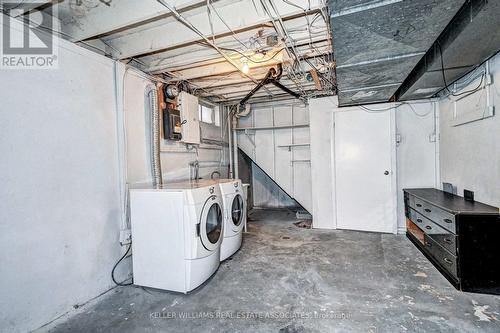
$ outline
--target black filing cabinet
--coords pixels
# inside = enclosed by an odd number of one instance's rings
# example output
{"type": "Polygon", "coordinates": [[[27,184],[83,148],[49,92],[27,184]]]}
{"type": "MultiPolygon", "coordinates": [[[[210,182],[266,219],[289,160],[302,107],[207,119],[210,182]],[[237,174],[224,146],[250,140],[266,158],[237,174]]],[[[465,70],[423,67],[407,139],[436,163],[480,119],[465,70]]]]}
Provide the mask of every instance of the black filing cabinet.
{"type": "Polygon", "coordinates": [[[500,295],[500,219],[499,208],[476,202],[467,201],[462,197],[431,188],[421,189],[404,189],[406,224],[407,222],[407,236],[447,279],[458,289],[463,291],[494,294],[500,295]]]}

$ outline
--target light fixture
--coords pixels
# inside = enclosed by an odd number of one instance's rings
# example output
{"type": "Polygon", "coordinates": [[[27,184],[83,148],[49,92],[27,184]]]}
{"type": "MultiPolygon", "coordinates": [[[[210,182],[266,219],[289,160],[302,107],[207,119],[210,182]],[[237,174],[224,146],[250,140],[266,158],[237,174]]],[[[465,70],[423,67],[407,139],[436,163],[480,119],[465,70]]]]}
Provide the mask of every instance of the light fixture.
{"type": "Polygon", "coordinates": [[[242,71],[244,74],[248,74],[249,72],[249,67],[247,61],[247,59],[243,58],[241,59],[242,65],[242,71]]]}
{"type": "Polygon", "coordinates": [[[249,70],[249,67],[247,63],[244,63],[242,67],[242,69],[243,73],[248,74],[249,70]]]}

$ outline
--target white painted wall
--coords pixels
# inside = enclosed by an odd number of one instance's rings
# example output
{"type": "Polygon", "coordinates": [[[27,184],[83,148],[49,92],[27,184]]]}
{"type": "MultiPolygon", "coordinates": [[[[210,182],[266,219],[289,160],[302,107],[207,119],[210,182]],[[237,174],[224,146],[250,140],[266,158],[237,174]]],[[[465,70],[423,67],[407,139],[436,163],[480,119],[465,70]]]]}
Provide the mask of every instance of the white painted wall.
{"type": "Polygon", "coordinates": [[[2,283],[0,290],[0,331],[19,332],[35,329],[71,309],[73,305],[86,301],[113,287],[110,275],[111,268],[120,255],[119,234],[121,208],[120,204],[116,117],[112,61],[64,41],[59,41],[59,68],[52,70],[0,70],[0,152],[2,159],[0,166],[0,272],[2,283]]]}
{"type": "Polygon", "coordinates": [[[403,188],[431,187],[439,187],[439,158],[437,155],[439,150],[437,138],[438,136],[435,116],[438,112],[438,102],[419,101],[406,105],[401,105],[396,112],[396,126],[399,137],[399,143],[397,143],[397,170],[398,232],[402,233],[406,232],[406,219],[404,213],[404,203],[403,188]]]}
{"type": "MultiPolygon", "coordinates": [[[[500,118],[499,114],[500,110],[500,54],[489,60],[490,71],[493,76],[492,97],[496,115],[492,117],[454,127],[452,126],[453,116],[453,103],[445,97],[440,102],[440,124],[441,138],[440,143],[441,165],[441,178],[443,182],[450,182],[457,186],[459,196],[463,194],[463,188],[475,191],[475,200],[500,207],[500,118]]],[[[472,102],[481,97],[482,92],[478,92],[471,98],[462,106],[473,108],[472,102]]]]}
{"type": "MultiPolygon", "coordinates": [[[[290,196],[306,209],[312,211],[310,159],[310,146],[282,147],[290,144],[309,143],[309,127],[301,128],[286,128],[244,131],[238,131],[238,146],[242,150],[290,196]]],[[[250,115],[239,119],[239,127],[274,127],[309,123],[309,110],[302,103],[293,100],[273,103],[267,103],[253,104],[250,115]]],[[[254,174],[253,196],[255,205],[263,207],[290,207],[293,202],[277,188],[258,170],[254,174]],[[277,195],[272,199],[273,193],[277,195]]]]}
{"type": "MultiPolygon", "coordinates": [[[[436,158],[438,150],[435,142],[431,142],[429,136],[433,134],[435,129],[434,103],[424,101],[411,104],[413,108],[406,105],[399,106],[396,111],[396,131],[401,137],[401,141],[396,149],[397,199],[398,232],[405,232],[404,207],[402,189],[409,187],[434,187],[439,182],[436,173],[436,158]]],[[[312,185],[313,201],[315,205],[313,211],[313,226],[320,228],[333,229],[337,227],[335,217],[336,213],[335,208],[336,187],[334,174],[335,166],[335,151],[332,147],[335,137],[335,127],[331,125],[335,118],[334,112],[339,111],[336,97],[312,99],[309,106],[311,117],[311,133],[312,185]]],[[[373,110],[393,110],[392,104],[378,104],[367,107],[373,110]]],[[[359,108],[352,108],[352,110],[359,110],[359,108]]]]}
{"type": "MultiPolygon", "coordinates": [[[[59,40],[59,68],[52,70],[0,70],[0,152],[3,158],[0,166],[0,274],[3,283],[0,289],[0,331],[21,332],[36,329],[72,309],[73,305],[86,302],[114,286],[110,276],[111,269],[124,250],[119,244],[120,229],[124,227],[125,183],[151,181],[145,126],[144,87],[150,82],[133,71],[126,71],[123,65],[67,42],[59,40]]],[[[198,159],[201,165],[200,176],[207,178],[215,170],[221,171],[221,177],[227,177],[227,148],[225,154],[218,146],[203,144],[199,150],[188,152],[184,145],[164,141],[162,145],[163,176],[166,181],[190,179],[189,162],[198,159]]],[[[124,279],[131,270],[130,260],[126,260],[117,271],[118,279],[124,279]]],[[[214,139],[223,128],[208,125],[203,127],[207,137],[214,139]]]]}
{"type": "Polygon", "coordinates": [[[336,108],[337,100],[335,97],[324,97],[310,100],[309,107],[310,112],[311,160],[311,179],[313,210],[312,209],[313,221],[313,227],[323,229],[334,229],[336,226],[335,172],[334,147],[334,127],[335,123],[334,108],[336,108]]]}

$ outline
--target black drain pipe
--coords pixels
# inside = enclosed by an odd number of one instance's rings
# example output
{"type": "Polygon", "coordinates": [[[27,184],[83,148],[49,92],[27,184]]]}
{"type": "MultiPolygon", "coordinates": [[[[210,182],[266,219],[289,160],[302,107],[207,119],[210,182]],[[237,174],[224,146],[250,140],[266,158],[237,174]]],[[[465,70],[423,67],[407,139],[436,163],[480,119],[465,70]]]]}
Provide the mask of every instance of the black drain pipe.
{"type": "Polygon", "coordinates": [[[282,75],[282,68],[281,64],[278,64],[278,73],[275,68],[270,68],[268,72],[264,78],[258,83],[256,87],[249,92],[239,103],[240,107],[243,108],[247,101],[264,86],[268,84],[272,84],[279,88],[288,94],[298,99],[300,99],[301,96],[297,93],[282,85],[279,81],[282,75]]]}

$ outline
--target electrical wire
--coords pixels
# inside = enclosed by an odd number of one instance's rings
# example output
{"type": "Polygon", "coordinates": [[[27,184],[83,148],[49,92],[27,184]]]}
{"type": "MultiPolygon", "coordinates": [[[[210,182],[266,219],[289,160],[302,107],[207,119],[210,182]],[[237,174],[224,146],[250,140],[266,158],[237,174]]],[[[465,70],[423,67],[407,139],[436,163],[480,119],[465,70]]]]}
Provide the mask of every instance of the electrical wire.
{"type": "Polygon", "coordinates": [[[126,257],[130,251],[131,249],[131,245],[129,245],[125,253],[115,264],[113,268],[111,273],[111,277],[114,283],[118,286],[129,286],[133,284],[133,279],[132,277],[132,281],[128,283],[123,283],[128,280],[128,278],[125,280],[121,282],[118,282],[115,278],[114,274],[117,267],[126,257]]]}
{"type": "MultiPolygon", "coordinates": [[[[434,111],[432,110],[424,114],[421,114],[417,112],[411,103],[403,102],[401,103],[390,107],[379,109],[371,109],[363,105],[359,105],[359,107],[363,109],[366,112],[371,113],[375,113],[384,112],[392,110],[396,110],[403,105],[407,105],[416,116],[420,118],[424,118],[426,117],[434,111]]],[[[422,102],[424,103],[419,103],[422,104],[426,104],[429,102],[422,102]]]]}
{"type": "Polygon", "coordinates": [[[272,9],[274,10],[276,17],[271,13],[271,9],[267,5],[265,0],[260,0],[261,5],[265,13],[267,13],[276,32],[281,40],[285,43],[287,52],[293,60],[293,64],[290,66],[284,66],[286,74],[289,78],[301,92],[301,95],[304,95],[304,90],[299,78],[303,76],[304,72],[297,53],[295,48],[295,44],[293,39],[289,35],[283,21],[272,0],[269,0],[269,3],[272,9]],[[287,44],[290,39],[291,43],[291,48],[287,44]],[[299,67],[299,73],[295,72],[297,67],[299,67]],[[280,27],[278,29],[278,22],[280,27]]]}
{"type": "Polygon", "coordinates": [[[359,107],[363,109],[363,110],[367,112],[372,113],[384,112],[392,110],[396,108],[397,108],[397,106],[387,107],[389,108],[375,109],[371,109],[363,105],[359,105],[359,107]]]}
{"type": "Polygon", "coordinates": [[[232,38],[242,45],[244,48],[248,49],[248,45],[247,47],[241,40],[236,37],[236,33],[233,31],[222,17],[219,12],[216,8],[211,2],[211,0],[207,0],[207,7],[208,7],[212,8],[220,20],[232,34],[232,38]]]}
{"type": "MultiPolygon", "coordinates": [[[[316,48],[314,44],[312,35],[316,33],[316,35],[325,33],[325,30],[318,31],[314,32],[312,30],[313,25],[319,17],[322,17],[323,7],[321,8],[320,12],[315,15],[312,20],[309,19],[309,15],[308,13],[311,9],[311,4],[308,0],[308,7],[304,8],[288,0],[281,0],[284,2],[294,7],[299,9],[304,12],[304,16],[306,20],[307,24],[305,29],[298,28],[289,30],[290,31],[307,31],[309,38],[309,48],[313,50],[313,54],[312,58],[315,63],[318,63],[318,59],[322,65],[327,65],[327,63],[323,57],[317,57],[315,53],[321,54],[323,53],[316,48]]],[[[328,90],[333,91],[332,89],[335,89],[335,84],[331,81],[322,73],[317,69],[316,65],[307,59],[305,59],[308,64],[315,70],[319,73],[322,79],[331,85],[331,87],[328,87],[328,90]]],[[[328,27],[328,22],[325,21],[328,27]]],[[[322,2],[323,6],[326,5],[322,2]]]]}
{"type": "MultiPolygon", "coordinates": [[[[9,10],[13,10],[17,9],[24,4],[27,0],[23,0],[21,1],[13,7],[8,9],[9,10]]],[[[0,7],[2,7],[3,9],[4,4],[2,3],[0,3],[0,7]]]]}
{"type": "MultiPolygon", "coordinates": [[[[183,82],[187,83],[188,84],[193,87],[193,90],[200,90],[209,94],[211,94],[211,92],[202,87],[198,86],[197,84],[193,83],[189,80],[182,77],[175,73],[171,72],[165,72],[169,75],[178,80],[177,86],[183,82]]],[[[218,94],[213,94],[213,96],[216,96],[222,99],[223,100],[227,100],[227,99],[224,95],[218,94]]]]}
{"type": "Polygon", "coordinates": [[[445,69],[443,55],[442,49],[441,45],[439,41],[436,41],[440,53],[441,69],[442,76],[446,91],[451,95],[455,97],[459,97],[466,94],[470,94],[482,89],[483,82],[485,77],[486,73],[483,72],[481,79],[477,87],[473,89],[459,93],[458,94],[449,89],[445,74],[445,69]]]}
{"type": "Polygon", "coordinates": [[[212,35],[212,41],[215,45],[216,41],[215,36],[213,23],[211,9],[210,4],[210,0],[206,0],[207,11],[208,15],[209,23],[212,35]]]}
{"type": "Polygon", "coordinates": [[[285,49],[285,47],[280,48],[280,49],[273,54],[274,55],[267,59],[257,60],[255,60],[251,59],[251,56],[248,56],[236,49],[224,47],[219,47],[224,50],[236,52],[249,61],[256,64],[263,63],[267,62],[275,58],[279,53],[285,49]]]}
{"type": "Polygon", "coordinates": [[[431,108],[431,110],[424,114],[419,114],[415,109],[411,103],[403,103],[396,108],[398,108],[402,105],[407,105],[417,117],[421,118],[425,118],[429,115],[434,112],[434,107],[431,108]]]}
{"type": "MultiPolygon", "coordinates": [[[[315,47],[313,45],[313,40],[311,32],[311,22],[309,19],[308,10],[310,10],[310,1],[308,1],[309,7],[307,8],[303,8],[300,6],[287,0],[283,0],[283,2],[300,9],[300,10],[304,12],[304,16],[306,20],[307,24],[306,32],[307,30],[309,37],[309,47],[313,50],[315,51],[315,47]]],[[[315,69],[316,70],[315,66],[311,66],[315,69]]]]}
{"type": "MultiPolygon", "coordinates": [[[[161,4],[165,7],[171,12],[172,12],[175,17],[178,21],[182,23],[198,35],[207,43],[213,47],[216,51],[222,55],[227,62],[228,62],[239,71],[241,72],[241,74],[249,79],[253,82],[257,84],[258,82],[257,80],[248,74],[244,73],[238,64],[232,59],[221,49],[217,45],[213,43],[197,28],[191,23],[175,9],[176,8],[169,4],[164,0],[155,0],[161,4]]],[[[272,95],[271,91],[264,87],[268,94],[272,95]]]]}

